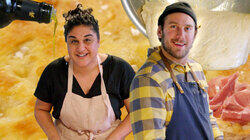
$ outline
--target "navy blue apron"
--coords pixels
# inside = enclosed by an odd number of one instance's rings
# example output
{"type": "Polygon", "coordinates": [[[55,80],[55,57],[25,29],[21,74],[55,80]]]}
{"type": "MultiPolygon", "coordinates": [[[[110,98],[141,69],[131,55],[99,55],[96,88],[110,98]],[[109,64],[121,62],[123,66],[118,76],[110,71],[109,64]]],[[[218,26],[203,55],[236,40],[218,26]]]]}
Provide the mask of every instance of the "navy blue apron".
{"type": "Polygon", "coordinates": [[[194,82],[195,83],[183,82],[179,82],[179,83],[185,93],[181,93],[174,83],[173,84],[173,85],[175,89],[175,97],[173,109],[173,113],[171,119],[171,120],[168,125],[166,131],[166,139],[169,140],[214,140],[213,136],[212,127],[210,122],[208,105],[207,100],[207,94],[194,82]]]}
{"type": "Polygon", "coordinates": [[[169,140],[214,140],[212,128],[209,116],[209,108],[207,100],[207,94],[203,88],[198,81],[196,76],[190,67],[192,75],[196,82],[177,82],[175,75],[174,75],[169,63],[167,62],[166,58],[162,58],[165,64],[170,73],[171,77],[173,80],[173,86],[175,90],[175,97],[173,105],[173,113],[170,121],[167,126],[166,133],[166,139],[169,140]]]}

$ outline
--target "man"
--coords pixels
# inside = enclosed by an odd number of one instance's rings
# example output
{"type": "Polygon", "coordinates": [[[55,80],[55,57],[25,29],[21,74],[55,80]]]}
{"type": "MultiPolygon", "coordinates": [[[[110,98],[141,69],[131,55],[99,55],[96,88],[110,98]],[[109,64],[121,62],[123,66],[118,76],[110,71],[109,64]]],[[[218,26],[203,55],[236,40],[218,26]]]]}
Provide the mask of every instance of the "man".
{"type": "Polygon", "coordinates": [[[130,91],[130,114],[133,132],[135,139],[158,139],[181,140],[188,139],[192,140],[213,139],[223,139],[223,134],[220,132],[212,113],[208,105],[208,96],[206,92],[207,85],[202,68],[199,64],[187,57],[197,33],[197,25],[196,16],[189,4],[183,2],[179,2],[167,6],[161,15],[158,20],[158,37],[161,42],[161,46],[149,50],[148,54],[148,58],[144,64],[137,73],[132,83],[130,91]]]}

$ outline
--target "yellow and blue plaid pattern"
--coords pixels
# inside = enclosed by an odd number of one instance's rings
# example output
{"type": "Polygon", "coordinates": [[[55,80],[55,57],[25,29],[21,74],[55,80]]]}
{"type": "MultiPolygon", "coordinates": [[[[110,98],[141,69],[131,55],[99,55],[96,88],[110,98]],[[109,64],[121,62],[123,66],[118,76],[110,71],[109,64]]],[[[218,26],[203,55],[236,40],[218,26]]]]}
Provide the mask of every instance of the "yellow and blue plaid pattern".
{"type": "MultiPolygon", "coordinates": [[[[136,139],[142,140],[143,139],[165,139],[165,134],[166,128],[171,119],[173,112],[173,102],[175,98],[175,92],[172,84],[173,82],[169,72],[165,71],[166,68],[159,54],[159,48],[154,48],[149,50],[148,58],[145,64],[140,68],[132,82],[130,90],[130,118],[132,126],[134,137],[136,139]]],[[[188,66],[183,66],[172,62],[171,67],[178,81],[183,81],[183,78],[189,82],[195,82],[188,66]]],[[[208,87],[202,68],[199,64],[192,60],[188,60],[189,64],[204,88],[207,89],[208,87]]],[[[215,139],[223,139],[223,133],[219,129],[215,119],[212,114],[212,110],[210,110],[210,118],[212,126],[215,139]]]]}

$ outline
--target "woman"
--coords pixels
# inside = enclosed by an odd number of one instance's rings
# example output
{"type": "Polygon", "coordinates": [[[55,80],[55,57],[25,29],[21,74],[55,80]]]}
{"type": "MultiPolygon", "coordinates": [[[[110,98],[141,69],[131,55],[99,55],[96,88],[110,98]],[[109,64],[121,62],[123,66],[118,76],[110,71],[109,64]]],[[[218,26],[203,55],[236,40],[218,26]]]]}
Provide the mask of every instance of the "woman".
{"type": "Polygon", "coordinates": [[[134,71],[128,63],[117,57],[105,54],[98,53],[98,49],[100,45],[99,32],[99,28],[97,20],[91,15],[92,9],[88,9],[82,10],[80,3],[76,9],[70,11],[64,15],[66,22],[64,26],[65,30],[64,33],[69,55],[58,59],[49,64],[45,69],[38,83],[36,90],[34,94],[37,98],[35,109],[35,116],[38,123],[49,138],[50,139],[122,139],[131,132],[129,114],[121,123],[120,119],[121,113],[120,109],[124,104],[129,113],[129,105],[128,101],[130,84],[134,76],[134,71]],[[52,114],[55,119],[55,123],[54,125],[50,113],[52,106],[53,110],[52,114]]]}

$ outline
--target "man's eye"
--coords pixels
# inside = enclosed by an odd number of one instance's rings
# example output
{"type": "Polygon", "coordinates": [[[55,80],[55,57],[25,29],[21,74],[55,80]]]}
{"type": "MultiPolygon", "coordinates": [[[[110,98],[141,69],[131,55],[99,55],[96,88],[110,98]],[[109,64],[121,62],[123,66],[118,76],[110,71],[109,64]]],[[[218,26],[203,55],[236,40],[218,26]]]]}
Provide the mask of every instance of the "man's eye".
{"type": "Polygon", "coordinates": [[[185,30],[188,31],[192,30],[192,27],[186,27],[185,30]]]}
{"type": "Polygon", "coordinates": [[[170,25],[170,28],[174,29],[178,27],[175,25],[170,25]]]}

